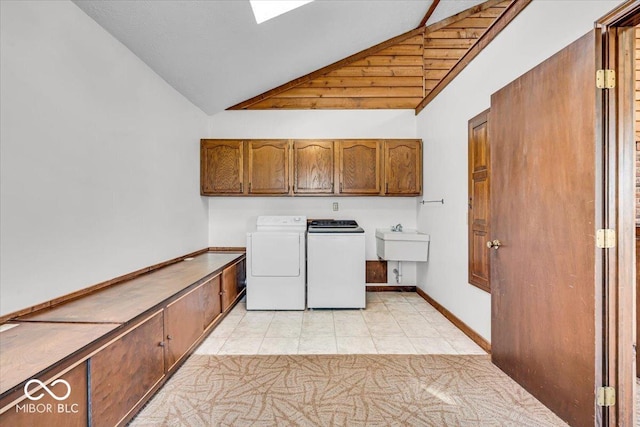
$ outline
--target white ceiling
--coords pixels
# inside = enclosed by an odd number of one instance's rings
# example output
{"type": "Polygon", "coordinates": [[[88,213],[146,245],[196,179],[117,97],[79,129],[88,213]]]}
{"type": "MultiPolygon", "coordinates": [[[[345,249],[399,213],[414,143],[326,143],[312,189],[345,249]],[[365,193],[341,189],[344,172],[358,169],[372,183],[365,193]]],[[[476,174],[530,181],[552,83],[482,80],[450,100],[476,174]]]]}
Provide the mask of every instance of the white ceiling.
{"type": "MultiPolygon", "coordinates": [[[[261,24],[256,23],[248,0],[205,0],[199,1],[157,0],[74,0],[75,4],[127,47],[173,87],[207,114],[214,114],[242,101],[412,29],[418,26],[433,0],[318,0],[261,24]]],[[[428,24],[438,21],[481,2],[477,0],[441,0],[428,24]]]]}

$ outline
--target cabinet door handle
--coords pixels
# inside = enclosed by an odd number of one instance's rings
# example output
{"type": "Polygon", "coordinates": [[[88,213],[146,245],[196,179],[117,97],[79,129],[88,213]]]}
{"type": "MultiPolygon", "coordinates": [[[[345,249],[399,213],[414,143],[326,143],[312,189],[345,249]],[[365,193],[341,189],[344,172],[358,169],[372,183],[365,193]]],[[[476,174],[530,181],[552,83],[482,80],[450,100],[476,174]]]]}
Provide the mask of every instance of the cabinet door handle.
{"type": "Polygon", "coordinates": [[[167,339],[170,340],[174,339],[173,338],[171,335],[167,335],[167,339]]]}
{"type": "Polygon", "coordinates": [[[159,345],[159,347],[165,347],[165,343],[163,342],[161,342],[157,345],[159,345]]]}
{"type": "Polygon", "coordinates": [[[385,188],[385,192],[387,195],[389,191],[388,189],[389,185],[387,182],[385,188]]]}
{"type": "Polygon", "coordinates": [[[251,193],[251,190],[252,184],[250,181],[248,188],[248,192],[251,193]]]}

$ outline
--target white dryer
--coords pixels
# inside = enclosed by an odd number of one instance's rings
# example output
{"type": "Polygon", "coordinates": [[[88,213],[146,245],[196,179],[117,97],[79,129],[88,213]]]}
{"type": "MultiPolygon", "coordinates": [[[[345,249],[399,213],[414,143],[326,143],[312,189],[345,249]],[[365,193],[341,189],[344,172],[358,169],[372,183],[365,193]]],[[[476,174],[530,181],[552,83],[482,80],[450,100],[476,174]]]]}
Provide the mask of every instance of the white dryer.
{"type": "Polygon", "coordinates": [[[248,310],[304,310],[306,298],[305,290],[306,284],[306,262],[305,253],[307,220],[306,216],[258,216],[255,229],[247,234],[247,271],[246,306],[248,310]]]}

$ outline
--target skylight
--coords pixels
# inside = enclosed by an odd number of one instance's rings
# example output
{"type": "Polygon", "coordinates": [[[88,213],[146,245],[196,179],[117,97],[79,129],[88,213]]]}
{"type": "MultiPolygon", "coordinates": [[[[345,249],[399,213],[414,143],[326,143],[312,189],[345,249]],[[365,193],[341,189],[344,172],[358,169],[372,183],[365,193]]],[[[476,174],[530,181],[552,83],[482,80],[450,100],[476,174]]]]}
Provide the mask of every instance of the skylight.
{"type": "Polygon", "coordinates": [[[295,9],[313,1],[314,0],[249,0],[257,23],[259,24],[295,9]]]}

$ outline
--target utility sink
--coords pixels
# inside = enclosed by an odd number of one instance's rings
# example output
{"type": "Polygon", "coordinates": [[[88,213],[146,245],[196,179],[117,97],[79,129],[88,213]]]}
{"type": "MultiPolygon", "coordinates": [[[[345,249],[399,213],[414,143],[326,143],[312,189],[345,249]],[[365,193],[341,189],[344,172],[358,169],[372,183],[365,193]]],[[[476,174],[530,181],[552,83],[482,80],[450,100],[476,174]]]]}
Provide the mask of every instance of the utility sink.
{"type": "Polygon", "coordinates": [[[430,240],[430,236],[428,234],[409,229],[401,231],[393,231],[388,228],[386,229],[376,229],[376,244],[377,256],[381,259],[391,261],[403,261],[426,262],[428,259],[430,240]]]}

